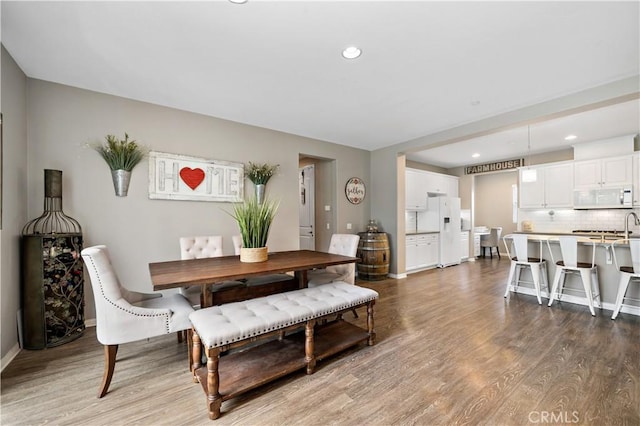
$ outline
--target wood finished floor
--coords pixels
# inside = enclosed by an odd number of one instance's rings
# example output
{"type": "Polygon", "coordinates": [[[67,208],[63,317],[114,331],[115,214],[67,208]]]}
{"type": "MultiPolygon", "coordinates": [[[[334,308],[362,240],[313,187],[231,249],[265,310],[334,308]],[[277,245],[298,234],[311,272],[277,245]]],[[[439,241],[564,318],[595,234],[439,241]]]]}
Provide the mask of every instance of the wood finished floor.
{"type": "MultiPolygon", "coordinates": [[[[495,258],[414,274],[407,279],[357,283],[381,293],[376,308],[377,345],[371,347],[361,346],[318,364],[316,374],[295,373],[223,404],[221,419],[209,421],[201,385],[191,383],[186,357],[186,346],[178,344],[174,334],[121,346],[110,391],[102,400],[95,398],[102,374],[102,348],[96,341],[94,328],[89,328],[80,339],[57,348],[40,351],[22,351],[1,375],[1,425],[228,425],[511,425],[544,424],[640,425],[640,318],[623,313],[613,322],[610,311],[600,311],[594,319],[586,307],[563,303],[539,306],[534,296],[512,295],[507,301],[502,297],[509,261],[495,258]]],[[[347,319],[363,325],[363,313],[357,321],[347,314],[347,319]]]]}

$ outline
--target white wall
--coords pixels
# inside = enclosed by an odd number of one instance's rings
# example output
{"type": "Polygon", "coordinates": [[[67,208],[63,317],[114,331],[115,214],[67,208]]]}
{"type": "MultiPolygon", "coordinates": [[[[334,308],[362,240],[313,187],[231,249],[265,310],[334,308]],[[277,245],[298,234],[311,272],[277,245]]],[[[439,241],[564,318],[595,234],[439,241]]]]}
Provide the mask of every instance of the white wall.
{"type": "MultiPolygon", "coordinates": [[[[518,176],[518,171],[481,174],[475,176],[475,197],[474,226],[502,227],[502,236],[516,231],[516,225],[513,221],[512,185],[517,184],[518,176]]],[[[501,244],[498,249],[503,250],[501,244]]]]}
{"type": "Polygon", "coordinates": [[[18,340],[16,318],[20,303],[19,268],[19,239],[21,230],[27,219],[27,117],[26,102],[27,78],[2,46],[1,81],[1,107],[3,115],[2,200],[2,230],[0,236],[1,248],[0,265],[1,339],[1,355],[4,362],[8,354],[15,353],[18,340]]]}

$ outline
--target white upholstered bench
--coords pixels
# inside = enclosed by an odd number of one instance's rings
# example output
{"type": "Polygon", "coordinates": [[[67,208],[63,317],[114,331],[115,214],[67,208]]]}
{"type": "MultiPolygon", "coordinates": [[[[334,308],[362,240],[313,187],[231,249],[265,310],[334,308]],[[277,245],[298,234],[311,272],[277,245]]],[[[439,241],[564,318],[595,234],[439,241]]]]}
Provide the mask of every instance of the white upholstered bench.
{"type": "Polygon", "coordinates": [[[313,288],[306,288],[264,297],[202,309],[194,312],[189,317],[193,326],[192,368],[194,381],[200,382],[206,394],[209,418],[214,419],[219,417],[222,402],[270,381],[305,367],[308,375],[314,372],[316,361],[320,360],[361,342],[373,345],[375,340],[373,309],[378,293],[373,290],[341,282],[336,282],[313,288]],[[361,306],[367,306],[367,331],[341,319],[341,314],[361,306]],[[221,356],[221,353],[263,339],[271,341],[221,356]],[[207,359],[207,366],[201,366],[203,346],[207,359]],[[322,320],[335,318],[338,313],[338,320],[321,324],[322,320]],[[305,333],[298,332],[303,324],[305,333]]]}

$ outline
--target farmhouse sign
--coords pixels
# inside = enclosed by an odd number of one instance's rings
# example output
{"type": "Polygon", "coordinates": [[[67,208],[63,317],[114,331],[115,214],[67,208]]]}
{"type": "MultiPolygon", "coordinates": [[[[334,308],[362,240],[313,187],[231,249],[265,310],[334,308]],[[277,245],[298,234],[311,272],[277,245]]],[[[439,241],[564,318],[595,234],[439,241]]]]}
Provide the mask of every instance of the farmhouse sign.
{"type": "Polygon", "coordinates": [[[465,174],[472,174],[499,171],[513,169],[524,166],[524,158],[519,159],[515,159],[496,162],[479,165],[469,166],[465,166],[465,174]]]}

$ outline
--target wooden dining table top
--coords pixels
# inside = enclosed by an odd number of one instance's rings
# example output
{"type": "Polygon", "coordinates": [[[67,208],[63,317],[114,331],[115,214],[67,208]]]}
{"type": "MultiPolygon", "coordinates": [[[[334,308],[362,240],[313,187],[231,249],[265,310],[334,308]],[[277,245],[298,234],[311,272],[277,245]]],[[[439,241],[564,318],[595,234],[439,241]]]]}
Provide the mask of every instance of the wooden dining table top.
{"type": "Polygon", "coordinates": [[[269,253],[268,261],[252,263],[241,262],[238,255],[184,260],[179,260],[149,263],[149,269],[154,291],[174,288],[215,283],[268,274],[305,271],[316,268],[323,268],[327,266],[358,262],[359,258],[309,250],[294,250],[269,253]]]}

